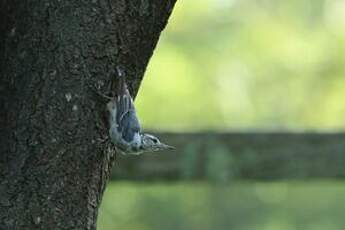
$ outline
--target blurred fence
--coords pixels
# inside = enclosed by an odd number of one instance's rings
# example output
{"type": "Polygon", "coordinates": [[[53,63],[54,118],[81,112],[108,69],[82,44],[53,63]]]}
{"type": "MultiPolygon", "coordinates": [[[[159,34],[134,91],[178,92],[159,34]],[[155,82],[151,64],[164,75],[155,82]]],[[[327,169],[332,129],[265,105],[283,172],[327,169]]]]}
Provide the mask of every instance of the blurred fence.
{"type": "Polygon", "coordinates": [[[233,179],[258,179],[262,180],[275,179],[290,179],[321,178],[325,177],[336,178],[345,177],[345,133],[270,133],[156,133],[163,141],[177,147],[176,151],[160,152],[138,156],[118,156],[114,166],[111,178],[115,180],[121,179],[149,181],[160,180],[208,180],[218,182],[226,182],[233,179]]]}

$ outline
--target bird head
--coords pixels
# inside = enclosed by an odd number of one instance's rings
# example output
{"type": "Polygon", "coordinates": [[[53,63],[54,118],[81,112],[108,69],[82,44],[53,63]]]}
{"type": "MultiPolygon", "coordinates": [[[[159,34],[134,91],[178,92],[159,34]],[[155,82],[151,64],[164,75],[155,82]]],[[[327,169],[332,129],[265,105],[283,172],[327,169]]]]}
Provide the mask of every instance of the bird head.
{"type": "Polygon", "coordinates": [[[141,138],[142,144],[142,149],[145,151],[156,151],[167,150],[171,150],[176,149],[172,146],[170,146],[160,142],[158,138],[152,135],[148,134],[142,134],[142,140],[141,138]]]}

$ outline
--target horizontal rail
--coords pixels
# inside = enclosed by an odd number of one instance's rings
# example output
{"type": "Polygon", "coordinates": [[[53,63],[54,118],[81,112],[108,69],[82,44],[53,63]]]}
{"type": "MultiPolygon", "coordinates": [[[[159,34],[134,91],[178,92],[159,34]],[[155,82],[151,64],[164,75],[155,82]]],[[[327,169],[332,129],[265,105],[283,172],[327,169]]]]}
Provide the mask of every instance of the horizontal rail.
{"type": "Polygon", "coordinates": [[[218,182],[224,182],[234,179],[258,179],[262,180],[277,179],[333,178],[345,177],[345,133],[155,133],[164,141],[178,148],[174,151],[151,153],[138,156],[119,156],[114,166],[111,178],[115,180],[121,179],[150,181],[155,180],[208,180],[218,182]]]}

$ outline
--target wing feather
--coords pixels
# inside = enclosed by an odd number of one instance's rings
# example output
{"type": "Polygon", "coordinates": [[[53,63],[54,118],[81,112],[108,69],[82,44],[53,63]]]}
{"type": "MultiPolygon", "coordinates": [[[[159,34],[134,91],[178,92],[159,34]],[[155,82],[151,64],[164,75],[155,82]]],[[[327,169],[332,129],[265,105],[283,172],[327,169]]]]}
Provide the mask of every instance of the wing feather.
{"type": "Polygon", "coordinates": [[[136,115],[135,106],[134,108],[133,101],[128,93],[127,95],[118,96],[117,101],[117,119],[118,129],[119,131],[122,135],[123,139],[127,141],[128,142],[132,142],[134,139],[134,135],[139,132],[140,132],[140,124],[136,115]]]}

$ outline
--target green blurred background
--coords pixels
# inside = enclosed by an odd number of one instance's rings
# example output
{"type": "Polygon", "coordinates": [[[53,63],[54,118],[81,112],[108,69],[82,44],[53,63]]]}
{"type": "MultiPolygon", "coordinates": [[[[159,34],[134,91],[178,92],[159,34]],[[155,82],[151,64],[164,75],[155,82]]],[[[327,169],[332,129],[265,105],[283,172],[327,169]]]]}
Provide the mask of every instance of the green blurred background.
{"type": "MultiPolygon", "coordinates": [[[[298,131],[338,132],[345,129],[345,0],[178,0],[168,25],[162,36],[149,65],[136,101],[138,112],[144,128],[157,131],[187,132],[267,131],[298,131]]],[[[98,222],[98,230],[111,230],[123,228],[129,230],[182,229],[290,230],[301,229],[345,229],[345,183],[340,180],[307,180],[292,181],[284,180],[266,182],[237,180],[231,181],[177,181],[168,183],[163,181],[144,183],[129,181],[111,181],[104,195],[98,222]]],[[[222,160],[215,160],[210,156],[214,168],[222,167],[222,160]]]]}

